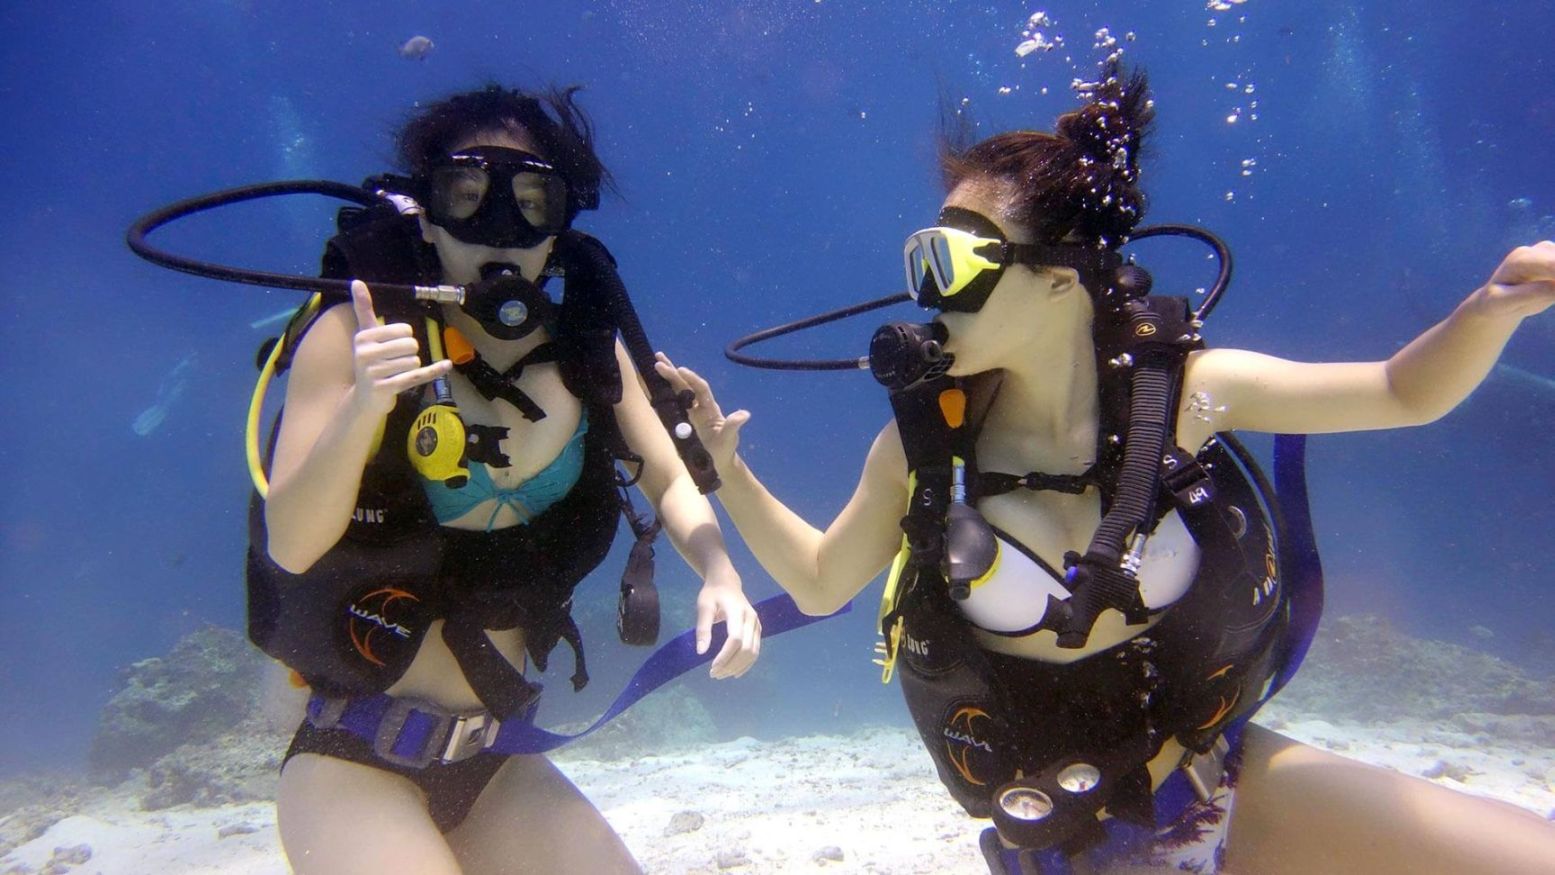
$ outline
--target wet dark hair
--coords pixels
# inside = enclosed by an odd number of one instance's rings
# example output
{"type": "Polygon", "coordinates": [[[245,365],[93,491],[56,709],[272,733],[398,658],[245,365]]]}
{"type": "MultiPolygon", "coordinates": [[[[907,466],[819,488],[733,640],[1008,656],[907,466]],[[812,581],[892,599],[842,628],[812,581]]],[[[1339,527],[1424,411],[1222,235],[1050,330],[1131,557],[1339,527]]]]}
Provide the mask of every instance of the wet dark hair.
{"type": "Polygon", "coordinates": [[[423,174],[462,140],[479,133],[522,129],[533,141],[541,157],[554,164],[575,192],[596,192],[603,186],[614,189],[613,181],[594,150],[593,125],[574,99],[581,86],[551,87],[532,93],[491,83],[479,89],[454,95],[417,109],[402,125],[396,138],[398,165],[413,176],[423,174]]]}
{"type": "Polygon", "coordinates": [[[1138,184],[1140,152],[1154,116],[1145,73],[1137,69],[1126,75],[1115,61],[1104,65],[1101,81],[1080,87],[1088,102],[1056,119],[1054,133],[1026,130],[1001,133],[967,146],[969,128],[963,120],[957,127],[943,121],[940,158],[942,175],[947,191],[972,178],[1013,182],[1014,194],[1005,218],[1031,230],[1039,244],[1080,241],[1108,248],[1120,246],[1143,217],[1148,203],[1138,184]]]}

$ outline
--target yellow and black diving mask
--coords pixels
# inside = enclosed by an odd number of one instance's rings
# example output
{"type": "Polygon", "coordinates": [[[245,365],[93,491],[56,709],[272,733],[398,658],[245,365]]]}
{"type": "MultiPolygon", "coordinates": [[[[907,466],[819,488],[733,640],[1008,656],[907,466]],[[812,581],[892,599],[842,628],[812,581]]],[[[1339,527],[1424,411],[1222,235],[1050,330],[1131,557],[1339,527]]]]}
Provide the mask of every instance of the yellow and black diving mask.
{"type": "Polygon", "coordinates": [[[909,294],[922,307],[944,311],[977,312],[983,307],[1009,265],[1017,263],[1033,266],[1060,266],[1078,269],[1084,276],[1117,258],[1115,254],[1078,245],[1011,244],[993,221],[976,212],[958,207],[946,207],[940,212],[939,225],[912,233],[904,247],[904,263],[909,294]]]}

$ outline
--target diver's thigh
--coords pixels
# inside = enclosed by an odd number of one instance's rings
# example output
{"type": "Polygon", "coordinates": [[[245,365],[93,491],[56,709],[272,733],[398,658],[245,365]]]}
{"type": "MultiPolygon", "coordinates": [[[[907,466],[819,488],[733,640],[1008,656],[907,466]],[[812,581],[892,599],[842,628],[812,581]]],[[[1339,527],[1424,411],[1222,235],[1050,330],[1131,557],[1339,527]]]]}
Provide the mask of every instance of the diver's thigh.
{"type": "Polygon", "coordinates": [[[637,873],[641,871],[626,847],[600,813],[566,777],[542,756],[511,756],[476,800],[467,818],[447,837],[467,875],[580,872],[597,873],[637,873]]]}
{"type": "Polygon", "coordinates": [[[1418,778],[1351,760],[1307,746],[1254,725],[1244,734],[1244,752],[1229,832],[1227,868],[1231,873],[1393,873],[1461,875],[1468,873],[1545,873],[1555,871],[1555,826],[1533,813],[1499,801],[1470,796],[1418,778]]]}
{"type": "Polygon", "coordinates": [[[388,873],[415,873],[419,875],[460,875],[459,864],[428,814],[424,797],[410,781],[398,775],[360,764],[314,754],[298,754],[288,761],[282,773],[277,801],[279,831],[288,859],[297,875],[384,875],[388,873]]]}

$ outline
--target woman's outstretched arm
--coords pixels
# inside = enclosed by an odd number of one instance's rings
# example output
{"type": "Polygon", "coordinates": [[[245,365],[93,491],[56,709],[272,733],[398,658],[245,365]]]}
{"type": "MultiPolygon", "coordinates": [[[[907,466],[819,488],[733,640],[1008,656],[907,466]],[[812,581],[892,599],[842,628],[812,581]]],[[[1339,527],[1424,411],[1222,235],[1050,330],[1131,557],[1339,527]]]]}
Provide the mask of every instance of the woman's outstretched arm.
{"type": "Polygon", "coordinates": [[[1438,419],[1457,406],[1484,380],[1522,320],[1555,305],[1555,243],[1546,241],[1512,251],[1483,286],[1475,290],[1444,320],[1426,331],[1386,361],[1347,363],[1299,363],[1241,350],[1211,350],[1196,354],[1189,362],[1184,404],[1192,403],[1192,394],[1202,392],[1214,417],[1214,428],[1297,433],[1341,432],[1418,425],[1438,419]]]}

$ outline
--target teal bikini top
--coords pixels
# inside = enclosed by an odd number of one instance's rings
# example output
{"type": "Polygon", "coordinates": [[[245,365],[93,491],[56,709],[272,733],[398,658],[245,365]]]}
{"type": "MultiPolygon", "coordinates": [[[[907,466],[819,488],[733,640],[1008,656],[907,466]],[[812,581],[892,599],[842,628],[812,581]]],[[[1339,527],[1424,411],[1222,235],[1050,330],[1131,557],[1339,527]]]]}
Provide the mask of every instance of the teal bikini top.
{"type": "Polygon", "coordinates": [[[517,512],[521,522],[526,523],[566,496],[580,478],[585,455],[584,438],[589,426],[586,408],[574,433],[557,457],[544,468],[513,489],[498,489],[493,483],[486,464],[469,462],[469,479],[463,488],[451,489],[440,481],[426,480],[424,485],[434,516],[441,525],[463,517],[484,502],[495,501],[485,529],[490,532],[501,509],[506,506],[517,512]]]}

